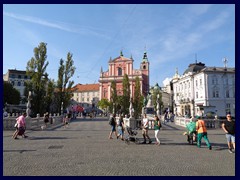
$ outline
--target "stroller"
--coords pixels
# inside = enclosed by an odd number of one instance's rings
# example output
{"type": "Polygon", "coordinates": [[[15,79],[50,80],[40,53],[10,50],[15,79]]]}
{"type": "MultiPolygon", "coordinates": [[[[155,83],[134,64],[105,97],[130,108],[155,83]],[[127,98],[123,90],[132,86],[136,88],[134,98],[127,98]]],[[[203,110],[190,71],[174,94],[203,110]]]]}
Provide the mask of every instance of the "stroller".
{"type": "Polygon", "coordinates": [[[187,135],[187,140],[189,143],[189,144],[193,145],[195,141],[196,143],[197,141],[197,132],[195,131],[193,132],[192,132],[188,134],[187,135]]]}
{"type": "Polygon", "coordinates": [[[189,122],[186,126],[187,130],[188,131],[184,133],[187,135],[187,140],[189,144],[194,144],[194,142],[197,142],[197,134],[196,129],[195,125],[196,127],[196,122],[189,122]]]}
{"type": "Polygon", "coordinates": [[[130,127],[126,126],[126,129],[128,134],[125,139],[125,143],[129,145],[131,143],[129,142],[134,142],[135,144],[139,144],[139,140],[140,139],[136,138],[136,136],[138,132],[135,130],[134,130],[130,127]]]}

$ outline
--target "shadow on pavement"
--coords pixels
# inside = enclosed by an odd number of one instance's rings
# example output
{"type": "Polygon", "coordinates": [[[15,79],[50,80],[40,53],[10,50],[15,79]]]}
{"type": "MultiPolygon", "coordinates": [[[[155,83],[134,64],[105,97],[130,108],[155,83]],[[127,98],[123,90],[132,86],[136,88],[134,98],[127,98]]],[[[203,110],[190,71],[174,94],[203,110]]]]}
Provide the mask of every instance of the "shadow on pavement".
{"type": "Polygon", "coordinates": [[[32,151],[37,151],[35,150],[3,150],[3,152],[11,152],[9,153],[14,152],[19,152],[20,153],[32,151]]]}

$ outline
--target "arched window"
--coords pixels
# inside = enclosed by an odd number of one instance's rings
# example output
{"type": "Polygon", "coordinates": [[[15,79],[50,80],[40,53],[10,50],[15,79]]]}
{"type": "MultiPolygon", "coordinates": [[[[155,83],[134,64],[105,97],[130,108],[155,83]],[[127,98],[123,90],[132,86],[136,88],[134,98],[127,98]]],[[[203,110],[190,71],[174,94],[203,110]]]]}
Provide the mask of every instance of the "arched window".
{"type": "Polygon", "coordinates": [[[122,76],[122,68],[119,67],[118,70],[118,76],[122,76]]]}

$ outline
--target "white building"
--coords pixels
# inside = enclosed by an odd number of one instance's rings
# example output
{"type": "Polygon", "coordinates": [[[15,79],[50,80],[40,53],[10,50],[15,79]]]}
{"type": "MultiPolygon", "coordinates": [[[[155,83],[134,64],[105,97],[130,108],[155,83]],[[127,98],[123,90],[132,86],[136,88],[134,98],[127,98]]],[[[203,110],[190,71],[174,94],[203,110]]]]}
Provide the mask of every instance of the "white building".
{"type": "Polygon", "coordinates": [[[181,116],[186,115],[192,116],[199,115],[205,115],[216,114],[219,116],[225,116],[228,111],[235,117],[235,68],[219,67],[206,67],[204,63],[198,62],[189,65],[188,69],[184,72],[182,76],[179,76],[177,71],[172,80],[173,92],[173,101],[174,113],[181,116]]]}
{"type": "MultiPolygon", "coordinates": [[[[24,95],[25,84],[25,81],[30,80],[30,77],[26,75],[26,71],[24,71],[13,69],[9,69],[7,73],[5,74],[3,74],[3,80],[12,84],[14,88],[18,90],[20,93],[21,98],[22,100],[25,96],[24,95]]],[[[27,104],[24,102],[20,102],[20,104],[27,104]]]]}
{"type": "Polygon", "coordinates": [[[84,85],[80,84],[78,84],[72,88],[76,89],[75,90],[73,93],[72,101],[73,99],[75,104],[79,104],[84,108],[92,107],[93,103],[95,106],[96,107],[99,100],[99,84],[88,84],[84,85]]]}

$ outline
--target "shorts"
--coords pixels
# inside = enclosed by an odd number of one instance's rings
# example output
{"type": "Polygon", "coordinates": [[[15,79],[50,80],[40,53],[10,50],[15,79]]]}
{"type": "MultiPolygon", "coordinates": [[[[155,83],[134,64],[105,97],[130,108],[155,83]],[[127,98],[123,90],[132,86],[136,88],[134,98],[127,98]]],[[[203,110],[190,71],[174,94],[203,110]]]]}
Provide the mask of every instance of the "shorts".
{"type": "Polygon", "coordinates": [[[230,142],[235,143],[235,135],[230,134],[226,134],[227,142],[230,142]]]}
{"type": "Polygon", "coordinates": [[[122,126],[118,126],[118,133],[119,135],[123,135],[123,127],[122,126]]]}
{"type": "Polygon", "coordinates": [[[111,125],[111,130],[112,132],[116,131],[116,129],[115,125],[111,125]]]}

